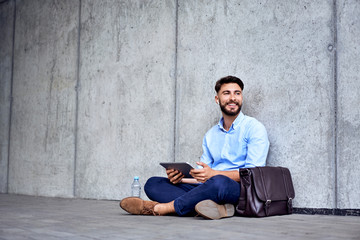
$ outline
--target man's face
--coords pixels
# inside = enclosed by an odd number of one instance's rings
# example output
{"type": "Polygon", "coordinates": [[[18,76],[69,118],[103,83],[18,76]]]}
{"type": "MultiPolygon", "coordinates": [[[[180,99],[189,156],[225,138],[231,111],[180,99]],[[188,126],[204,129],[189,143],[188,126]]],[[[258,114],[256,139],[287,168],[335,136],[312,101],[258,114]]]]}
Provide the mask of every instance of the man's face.
{"type": "Polygon", "coordinates": [[[215,97],[215,100],[219,103],[221,110],[225,115],[232,116],[237,116],[241,110],[243,97],[242,95],[242,91],[239,85],[235,83],[228,83],[222,85],[219,91],[215,97]]]}

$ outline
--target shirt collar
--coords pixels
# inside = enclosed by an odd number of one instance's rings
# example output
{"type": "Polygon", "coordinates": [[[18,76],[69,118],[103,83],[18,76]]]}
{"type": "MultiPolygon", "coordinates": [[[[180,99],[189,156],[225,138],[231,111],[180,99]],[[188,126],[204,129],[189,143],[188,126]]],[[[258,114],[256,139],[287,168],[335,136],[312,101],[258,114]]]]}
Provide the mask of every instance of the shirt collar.
{"type": "MultiPolygon", "coordinates": [[[[229,132],[232,130],[237,128],[245,117],[245,116],[241,111],[239,114],[232,124],[228,132],[229,132]]],[[[224,120],[222,116],[218,124],[219,128],[226,132],[227,132],[224,128],[223,125],[224,120]]]]}

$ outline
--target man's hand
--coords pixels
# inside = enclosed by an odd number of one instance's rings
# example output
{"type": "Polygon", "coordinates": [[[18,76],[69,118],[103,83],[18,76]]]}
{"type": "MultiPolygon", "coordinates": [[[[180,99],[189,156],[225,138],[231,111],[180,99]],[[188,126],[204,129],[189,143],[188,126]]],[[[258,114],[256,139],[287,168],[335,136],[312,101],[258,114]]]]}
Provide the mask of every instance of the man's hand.
{"type": "Polygon", "coordinates": [[[216,175],[217,174],[215,170],[211,169],[207,164],[201,162],[197,162],[196,164],[201,166],[204,168],[200,169],[192,169],[190,172],[191,175],[199,182],[203,183],[207,181],[210,178],[216,175]]]}
{"type": "Polygon", "coordinates": [[[171,169],[167,169],[169,170],[166,170],[167,175],[169,180],[170,180],[170,182],[174,184],[178,184],[184,177],[184,175],[182,173],[177,170],[171,169]]]}

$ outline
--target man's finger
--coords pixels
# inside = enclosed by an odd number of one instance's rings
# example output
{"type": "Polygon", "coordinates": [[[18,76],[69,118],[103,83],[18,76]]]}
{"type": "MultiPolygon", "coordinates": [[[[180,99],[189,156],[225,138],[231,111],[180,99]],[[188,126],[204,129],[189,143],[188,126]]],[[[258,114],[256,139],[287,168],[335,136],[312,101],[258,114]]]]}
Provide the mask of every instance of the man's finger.
{"type": "Polygon", "coordinates": [[[170,181],[174,184],[178,183],[179,182],[180,182],[184,175],[181,173],[179,173],[177,174],[170,179],[170,181]]]}
{"type": "Polygon", "coordinates": [[[196,164],[204,168],[206,167],[210,167],[208,165],[202,162],[196,162],[196,164]]]}
{"type": "Polygon", "coordinates": [[[172,170],[174,171],[170,171],[168,174],[168,176],[172,177],[178,174],[179,172],[176,170],[172,170]]]}

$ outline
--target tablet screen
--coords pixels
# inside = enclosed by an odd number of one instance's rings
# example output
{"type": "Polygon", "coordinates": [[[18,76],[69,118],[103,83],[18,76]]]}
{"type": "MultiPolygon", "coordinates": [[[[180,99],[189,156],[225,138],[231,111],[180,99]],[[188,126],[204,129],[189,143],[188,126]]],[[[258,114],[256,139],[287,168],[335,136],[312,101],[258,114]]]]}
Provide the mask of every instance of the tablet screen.
{"type": "Polygon", "coordinates": [[[174,169],[179,171],[184,174],[185,178],[192,178],[192,177],[189,173],[192,168],[193,170],[193,168],[189,163],[185,162],[169,162],[165,163],[160,163],[160,165],[167,169],[174,169]]]}

